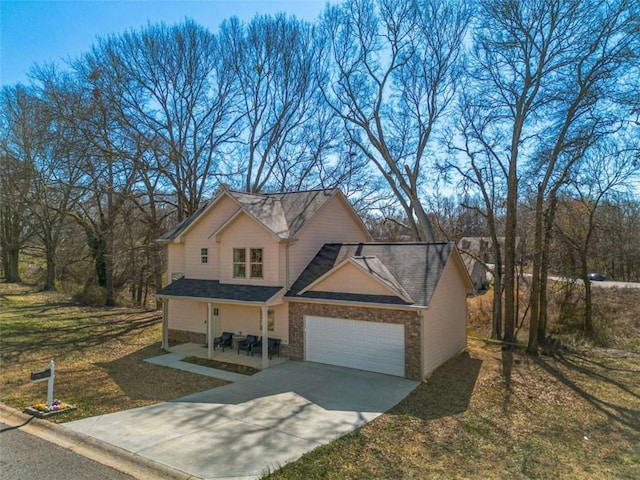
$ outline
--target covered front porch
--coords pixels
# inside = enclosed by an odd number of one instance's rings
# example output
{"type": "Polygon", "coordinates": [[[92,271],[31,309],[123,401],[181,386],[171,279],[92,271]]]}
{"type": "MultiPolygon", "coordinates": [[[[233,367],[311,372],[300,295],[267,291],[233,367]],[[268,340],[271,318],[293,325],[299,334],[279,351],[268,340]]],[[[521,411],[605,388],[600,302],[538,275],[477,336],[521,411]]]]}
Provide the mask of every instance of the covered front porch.
{"type": "Polygon", "coordinates": [[[263,348],[261,353],[252,357],[245,351],[237,353],[237,343],[250,335],[261,337],[264,346],[268,345],[268,338],[278,338],[283,346],[288,343],[288,310],[286,304],[282,302],[282,287],[267,287],[248,285],[223,284],[218,281],[182,278],[173,282],[155,295],[163,302],[163,325],[162,348],[168,351],[177,352],[174,348],[182,348],[188,350],[185,354],[265,369],[280,357],[274,356],[270,362],[267,348],[263,348]],[[233,346],[215,350],[215,339],[225,332],[233,334],[234,340],[233,346]],[[184,343],[170,347],[170,340],[184,343]]]}

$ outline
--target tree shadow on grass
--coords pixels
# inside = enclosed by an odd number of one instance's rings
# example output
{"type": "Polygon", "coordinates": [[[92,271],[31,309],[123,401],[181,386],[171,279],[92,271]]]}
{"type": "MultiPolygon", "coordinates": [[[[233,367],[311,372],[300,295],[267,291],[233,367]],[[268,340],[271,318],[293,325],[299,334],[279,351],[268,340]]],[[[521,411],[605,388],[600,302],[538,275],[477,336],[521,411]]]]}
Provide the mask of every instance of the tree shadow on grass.
{"type": "Polygon", "coordinates": [[[640,399],[640,389],[633,389],[628,382],[634,378],[636,384],[638,372],[633,369],[612,369],[604,363],[589,360],[585,362],[584,357],[577,354],[565,353],[551,358],[547,357],[540,357],[535,360],[545,370],[610,419],[640,433],[640,409],[635,409],[624,406],[630,404],[629,397],[633,398],[632,402],[640,399]],[[628,375],[628,379],[623,378],[628,375]]]}
{"type": "Polygon", "coordinates": [[[0,357],[4,363],[18,361],[22,355],[42,351],[48,349],[60,351],[70,350],[81,351],[110,341],[136,331],[143,330],[161,321],[161,316],[156,312],[150,312],[143,315],[130,315],[122,314],[120,319],[114,320],[94,319],[90,317],[78,319],[77,322],[60,325],[53,321],[36,329],[30,326],[15,324],[8,328],[3,328],[0,357]]]}
{"type": "Polygon", "coordinates": [[[192,392],[211,388],[228,383],[222,380],[205,377],[148,363],[143,360],[166,353],[161,349],[161,343],[155,343],[132,353],[109,362],[94,363],[94,365],[104,370],[108,375],[120,388],[127,397],[133,400],[163,401],[175,398],[192,392]]]}
{"type": "Polygon", "coordinates": [[[420,385],[407,397],[387,413],[395,415],[410,415],[423,420],[432,420],[454,415],[467,411],[480,371],[482,360],[470,356],[469,352],[465,351],[450,360],[436,370],[428,380],[420,385]]]}

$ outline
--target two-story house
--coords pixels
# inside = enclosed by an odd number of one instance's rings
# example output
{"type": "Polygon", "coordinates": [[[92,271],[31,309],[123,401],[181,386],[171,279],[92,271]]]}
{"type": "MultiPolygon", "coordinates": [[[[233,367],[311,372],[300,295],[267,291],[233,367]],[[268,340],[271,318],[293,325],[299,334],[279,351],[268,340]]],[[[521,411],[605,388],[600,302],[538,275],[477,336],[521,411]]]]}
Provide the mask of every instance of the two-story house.
{"type": "MultiPolygon", "coordinates": [[[[456,246],[446,243],[374,243],[361,220],[342,193],[336,189],[286,193],[250,194],[223,189],[217,196],[158,240],[167,245],[167,277],[170,283],[156,294],[163,302],[163,346],[167,348],[169,339],[207,344],[211,353],[213,339],[223,331],[281,339],[283,353],[295,360],[320,362],[420,379],[466,346],[466,296],[474,290],[456,246]]],[[[263,368],[268,365],[266,348],[263,352],[263,368]]]]}

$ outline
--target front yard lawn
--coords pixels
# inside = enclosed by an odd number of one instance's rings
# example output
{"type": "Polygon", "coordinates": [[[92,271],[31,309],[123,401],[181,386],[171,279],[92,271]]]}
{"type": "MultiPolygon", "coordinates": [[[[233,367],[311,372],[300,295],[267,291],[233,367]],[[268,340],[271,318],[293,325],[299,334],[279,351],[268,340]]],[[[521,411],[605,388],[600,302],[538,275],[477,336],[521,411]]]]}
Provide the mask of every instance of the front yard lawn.
{"type": "MultiPolygon", "coordinates": [[[[444,365],[394,408],[357,431],[313,451],[268,476],[273,479],[535,479],[640,479],[640,353],[634,350],[589,348],[552,357],[533,358],[470,338],[469,349],[444,365]]],[[[46,399],[46,382],[32,384],[29,378],[30,371],[45,368],[52,357],[56,361],[56,397],[79,408],[52,418],[60,422],[151,404],[222,385],[224,381],[145,363],[143,359],[160,354],[160,313],[120,308],[103,309],[77,306],[60,294],[32,292],[28,287],[0,284],[0,401],[19,409],[46,399]]]]}
{"type": "Polygon", "coordinates": [[[74,304],[64,295],[50,292],[34,292],[30,287],[0,283],[0,401],[19,410],[46,400],[48,382],[34,383],[30,381],[30,371],[46,368],[52,358],[55,362],[56,370],[54,397],[76,406],[77,410],[52,417],[58,423],[156,403],[223,385],[225,381],[150,364],[142,360],[165,353],[160,349],[161,331],[161,316],[159,312],[138,310],[127,308],[102,308],[86,307],[74,304]]]}

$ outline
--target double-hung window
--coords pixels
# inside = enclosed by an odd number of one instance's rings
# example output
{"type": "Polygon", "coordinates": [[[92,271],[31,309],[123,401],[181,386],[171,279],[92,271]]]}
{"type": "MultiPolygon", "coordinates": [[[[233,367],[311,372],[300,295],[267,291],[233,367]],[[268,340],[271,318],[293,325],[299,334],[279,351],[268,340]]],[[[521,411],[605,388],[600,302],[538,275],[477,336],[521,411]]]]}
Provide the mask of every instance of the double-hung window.
{"type": "Polygon", "coordinates": [[[201,248],[201,263],[203,264],[207,264],[208,262],[208,248],[201,248]]]}
{"type": "Polygon", "coordinates": [[[233,248],[233,278],[246,278],[246,249],[242,248],[233,248]]]}
{"type": "Polygon", "coordinates": [[[250,272],[251,278],[263,278],[263,249],[259,248],[250,248],[250,272]]]}
{"type": "Polygon", "coordinates": [[[233,278],[247,278],[247,271],[250,278],[263,278],[263,248],[233,248],[233,278]]]}

